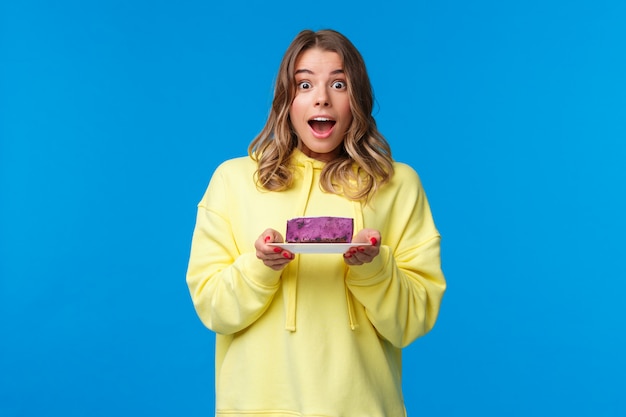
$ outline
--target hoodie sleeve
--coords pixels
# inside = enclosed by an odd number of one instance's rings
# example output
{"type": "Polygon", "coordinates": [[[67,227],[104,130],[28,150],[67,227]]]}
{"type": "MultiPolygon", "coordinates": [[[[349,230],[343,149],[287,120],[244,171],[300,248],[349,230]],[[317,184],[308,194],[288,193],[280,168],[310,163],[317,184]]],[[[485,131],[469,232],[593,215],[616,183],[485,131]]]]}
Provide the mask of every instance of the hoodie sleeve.
{"type": "Polygon", "coordinates": [[[367,316],[380,335],[397,347],[404,347],[431,330],[435,323],[446,286],[440,259],[440,236],[434,225],[428,203],[417,174],[411,169],[400,169],[396,173],[395,185],[382,194],[383,202],[387,209],[382,214],[390,224],[383,228],[382,243],[379,255],[370,263],[349,268],[346,282],[352,294],[365,308],[367,316]]]}
{"type": "Polygon", "coordinates": [[[269,305],[279,286],[280,272],[267,267],[259,260],[253,252],[240,253],[233,237],[228,207],[228,188],[221,173],[218,167],[203,198],[198,207],[196,223],[192,239],[191,250],[186,279],[195,309],[200,319],[209,329],[221,334],[232,334],[247,327],[260,317],[269,305]]]}

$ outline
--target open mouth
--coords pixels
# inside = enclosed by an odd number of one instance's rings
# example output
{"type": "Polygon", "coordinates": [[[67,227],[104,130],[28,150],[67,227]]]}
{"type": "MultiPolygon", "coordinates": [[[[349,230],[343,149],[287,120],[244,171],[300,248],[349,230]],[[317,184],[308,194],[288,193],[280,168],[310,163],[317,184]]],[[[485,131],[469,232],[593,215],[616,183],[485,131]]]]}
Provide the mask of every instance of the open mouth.
{"type": "Polygon", "coordinates": [[[308,123],[311,127],[314,132],[318,134],[323,135],[331,131],[336,122],[332,119],[321,117],[316,117],[308,121],[308,123]]]}

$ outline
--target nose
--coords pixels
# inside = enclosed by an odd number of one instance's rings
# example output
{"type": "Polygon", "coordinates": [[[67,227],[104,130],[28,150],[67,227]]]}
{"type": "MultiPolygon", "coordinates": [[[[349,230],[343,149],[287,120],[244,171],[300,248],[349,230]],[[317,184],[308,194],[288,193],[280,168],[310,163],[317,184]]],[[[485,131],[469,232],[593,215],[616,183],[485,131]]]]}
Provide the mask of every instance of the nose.
{"type": "Polygon", "coordinates": [[[330,106],[330,100],[328,92],[326,88],[322,88],[318,90],[318,94],[315,102],[315,106],[326,107],[330,106]]]}

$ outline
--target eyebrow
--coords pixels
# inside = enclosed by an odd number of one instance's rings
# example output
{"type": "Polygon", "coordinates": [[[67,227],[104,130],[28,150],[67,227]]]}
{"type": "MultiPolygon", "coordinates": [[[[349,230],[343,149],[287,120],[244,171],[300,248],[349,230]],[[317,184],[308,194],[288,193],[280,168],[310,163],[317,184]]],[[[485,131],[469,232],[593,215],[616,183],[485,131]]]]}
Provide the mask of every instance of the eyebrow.
{"type": "MultiPolygon", "coordinates": [[[[310,74],[314,74],[314,72],[310,70],[305,68],[306,69],[299,69],[295,71],[294,75],[301,74],[301,73],[310,74]]],[[[346,72],[342,69],[337,69],[335,70],[330,72],[330,75],[342,74],[346,72]]]]}

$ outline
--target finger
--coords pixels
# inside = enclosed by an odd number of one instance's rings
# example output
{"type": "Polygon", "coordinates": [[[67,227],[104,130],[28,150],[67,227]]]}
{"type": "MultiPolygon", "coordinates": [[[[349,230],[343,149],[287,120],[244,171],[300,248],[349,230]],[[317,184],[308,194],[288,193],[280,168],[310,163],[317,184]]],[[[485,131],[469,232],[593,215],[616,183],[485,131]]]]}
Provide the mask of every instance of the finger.
{"type": "Polygon", "coordinates": [[[265,262],[266,261],[271,262],[284,261],[285,259],[290,260],[294,258],[294,255],[287,251],[285,251],[278,247],[274,247],[271,251],[265,252],[261,251],[257,251],[257,258],[258,258],[265,262]]]}
{"type": "Polygon", "coordinates": [[[369,256],[362,254],[359,253],[354,255],[352,259],[359,264],[367,263],[371,261],[372,258],[369,256]]]}
{"type": "Polygon", "coordinates": [[[279,243],[283,242],[283,238],[281,234],[277,231],[274,229],[268,228],[261,234],[260,238],[264,244],[271,243],[279,243]]]}
{"type": "Polygon", "coordinates": [[[353,259],[351,260],[346,260],[346,264],[350,266],[358,266],[363,264],[363,263],[353,259]]]}
{"type": "Polygon", "coordinates": [[[266,266],[272,269],[277,271],[283,269],[284,269],[287,264],[288,263],[266,263],[266,266]]]}
{"type": "Polygon", "coordinates": [[[349,265],[357,265],[361,264],[361,263],[357,257],[356,256],[356,255],[348,251],[343,255],[345,263],[349,265]]]}
{"type": "Polygon", "coordinates": [[[281,268],[291,261],[292,260],[283,256],[279,256],[281,257],[275,257],[263,260],[264,264],[271,267],[277,267],[281,268]]]}
{"type": "Polygon", "coordinates": [[[267,265],[271,267],[276,270],[282,269],[290,262],[294,259],[294,255],[287,251],[280,252],[282,253],[272,255],[272,258],[264,262],[267,265]]]}
{"type": "Polygon", "coordinates": [[[378,247],[374,246],[356,246],[358,247],[351,248],[344,254],[344,258],[349,265],[359,265],[371,262],[380,252],[378,247]]]}
{"type": "Polygon", "coordinates": [[[378,231],[374,230],[372,233],[368,234],[367,239],[372,246],[378,247],[381,245],[381,241],[382,239],[380,234],[378,231]]]}

